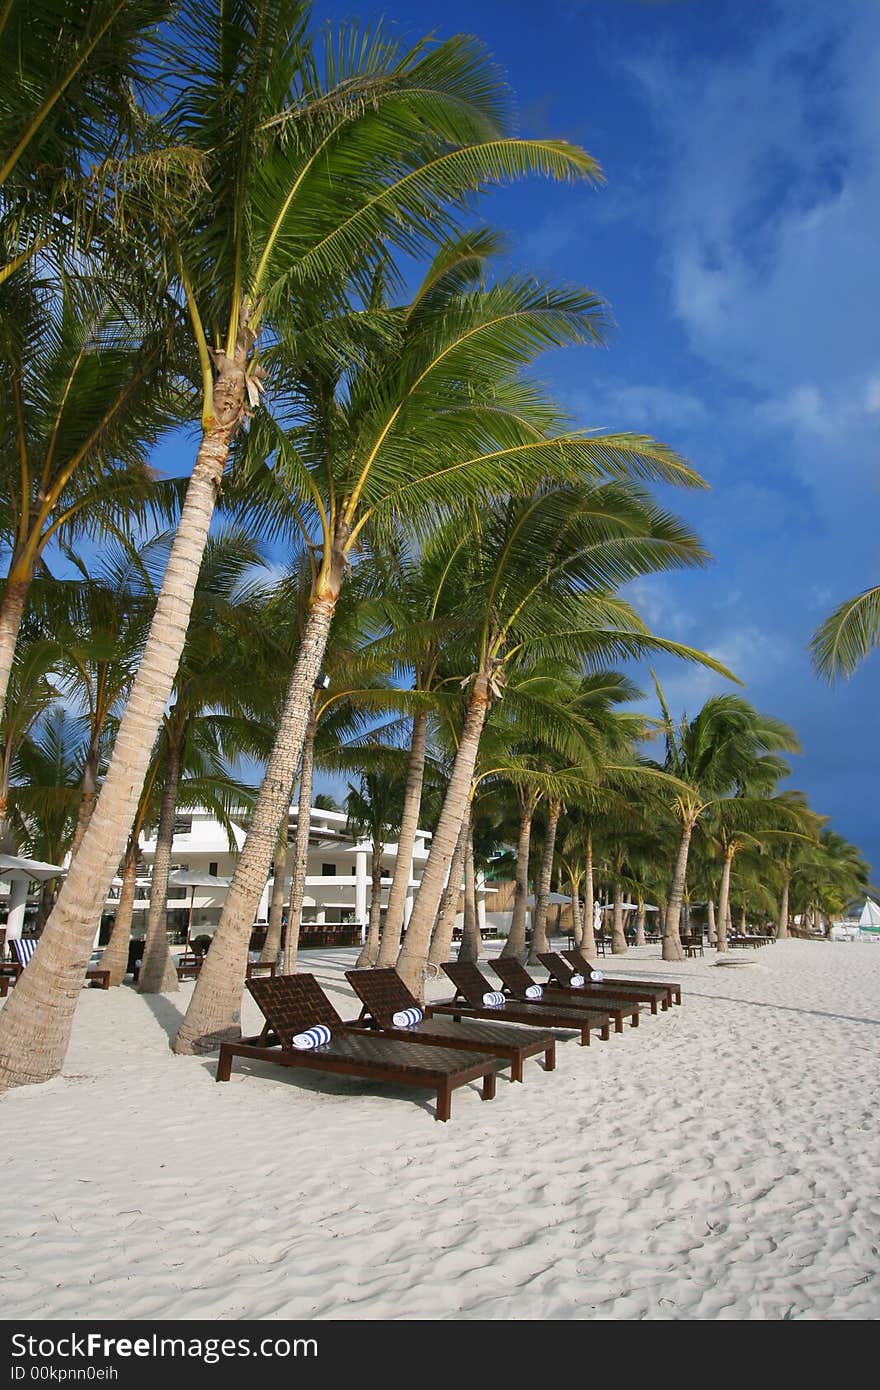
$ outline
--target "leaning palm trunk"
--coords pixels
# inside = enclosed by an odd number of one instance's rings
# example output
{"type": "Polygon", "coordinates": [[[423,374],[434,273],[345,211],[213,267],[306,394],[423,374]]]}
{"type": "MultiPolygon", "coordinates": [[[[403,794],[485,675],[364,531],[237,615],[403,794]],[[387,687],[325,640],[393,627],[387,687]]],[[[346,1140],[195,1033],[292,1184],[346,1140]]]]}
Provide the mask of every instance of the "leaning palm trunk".
{"type": "Polygon", "coordinates": [[[622,883],[618,876],[614,884],[614,900],[612,916],[612,955],[626,954],[628,950],[623,921],[622,892],[622,883]]]}
{"type": "Polygon", "coordinates": [[[778,939],[787,939],[789,935],[788,923],[789,919],[789,893],[790,879],[787,873],[783,877],[782,892],[776,934],[778,939]]]}
{"type": "Polygon", "coordinates": [[[722,953],[726,952],[728,933],[730,929],[730,884],[733,855],[728,849],[725,853],[720,886],[717,937],[717,952],[722,953]]]}
{"type": "Polygon", "coordinates": [[[713,945],[717,944],[717,932],[715,906],[714,898],[709,897],[707,906],[708,940],[709,944],[713,945]]]}
{"type": "Polygon", "coordinates": [[[143,958],[139,980],[139,992],[144,993],[172,992],[178,990],[178,978],[168,945],[166,925],[167,917],[168,878],[173,849],[173,842],[182,751],[181,743],[169,741],[150,891],[150,905],[147,920],[143,958]]]}
{"type": "Polygon", "coordinates": [[[379,964],[378,960],[381,919],[382,861],[383,846],[381,841],[374,840],[372,846],[371,873],[371,893],[368,930],[364,944],[355,964],[355,969],[370,968],[375,964],[379,964]]]}
{"type": "Polygon", "coordinates": [[[76,825],[70,851],[71,859],[76,856],[94,810],[98,789],[98,771],[100,750],[96,740],[89,749],[84,766],[76,825]]]}
{"type": "Polygon", "coordinates": [[[539,955],[548,951],[549,947],[546,930],[556,834],[558,824],[562,809],[561,803],[551,799],[548,809],[548,822],[544,841],[541,871],[535,899],[535,907],[532,920],[532,936],[528,959],[530,963],[538,961],[539,955]]]}
{"type": "Polygon", "coordinates": [[[695,822],[689,818],[684,823],[665,915],[662,955],[663,960],[683,960],[684,956],[679,930],[681,909],[687,877],[687,867],[690,843],[695,822]]]}
{"type": "Polygon", "coordinates": [[[592,831],[587,837],[585,877],[585,895],[583,932],[581,946],[581,952],[587,959],[592,960],[597,957],[594,922],[595,914],[595,900],[592,843],[592,831]]]}
{"type": "Polygon", "coordinates": [[[15,566],[13,560],[0,608],[0,717],[4,711],[7,691],[23,615],[30,586],[30,579],[14,578],[15,566]]]}
{"type": "Polygon", "coordinates": [[[512,957],[524,963],[526,956],[526,920],[529,874],[529,860],[532,823],[534,812],[534,803],[529,800],[521,804],[519,833],[515,874],[515,887],[513,908],[509,933],[501,953],[502,957],[512,957]]]}
{"type": "Polygon", "coordinates": [[[443,806],[397,963],[397,970],[412,991],[421,997],[430,944],[447,874],[463,822],[466,818],[480,739],[491,701],[490,676],[482,671],[474,676],[466,715],[443,806]]]}
{"type": "Polygon", "coordinates": [[[575,949],[581,950],[583,938],[583,918],[582,907],[579,894],[579,885],[572,880],[570,882],[572,902],[571,906],[572,916],[572,933],[575,949]]]}
{"type": "Polygon", "coordinates": [[[476,962],[480,957],[481,939],[479,930],[476,897],[476,879],[473,846],[473,821],[471,817],[466,838],[464,867],[465,871],[465,883],[462,940],[457,960],[464,962],[476,962]]]}
{"type": "Polygon", "coordinates": [[[300,771],[297,828],[294,844],[294,859],[288,908],[288,918],[285,939],[284,974],[293,974],[296,969],[308,861],[314,757],[314,744],[317,726],[313,703],[304,738],[300,771]]]}
{"type": "Polygon", "coordinates": [[[110,971],[110,986],[120,986],[127,970],[132,918],[135,899],[137,870],[139,855],[137,841],[130,838],[125,857],[120,895],[114,924],[108,941],[100,960],[100,969],[110,971]]]}
{"type": "Polygon", "coordinates": [[[267,931],[259,962],[272,964],[277,962],[280,947],[282,926],[288,841],[287,837],[288,823],[287,809],[285,809],[276,847],[273,866],[273,884],[268,917],[267,931]]]}
{"type": "MultiPolygon", "coordinates": [[[[175,1051],[186,1054],[211,1050],[223,1041],[240,1036],[240,1010],[247,950],[254,913],[264,888],[280,821],[300,758],[313,705],[315,683],[323,661],[343,573],[341,543],[325,594],[314,601],[306,623],[275,743],[210,952],[198,977],[190,1005],[175,1041],[175,1051]]],[[[308,822],[311,791],[309,787],[305,813],[308,822]]],[[[288,923],[288,952],[294,924],[288,923]]],[[[302,782],[306,781],[304,764],[302,782]]]]}
{"type": "Polygon", "coordinates": [[[141,662],[119,728],[109,768],[89,826],[31,962],[0,1014],[0,1088],[49,1080],[60,1071],[67,1050],[74,1013],[91,950],[95,927],[126,845],[157,732],[173,686],[186,635],[199,570],[231,443],[241,418],[246,391],[243,348],[240,362],[215,355],[218,374],[214,384],[214,420],[204,431],[141,662]]]}
{"type": "Polygon", "coordinates": [[[411,874],[412,858],[419,816],[426,758],[428,715],[426,711],[417,711],[414,716],[411,748],[398,842],[398,849],[379,950],[376,964],[381,967],[393,966],[398,954],[404,922],[405,905],[411,874]]]}
{"type": "Polygon", "coordinates": [[[461,888],[463,871],[469,830],[469,822],[467,816],[463,821],[450,865],[448,880],[442,895],[428,957],[430,965],[439,966],[450,959],[451,947],[461,888]]]}

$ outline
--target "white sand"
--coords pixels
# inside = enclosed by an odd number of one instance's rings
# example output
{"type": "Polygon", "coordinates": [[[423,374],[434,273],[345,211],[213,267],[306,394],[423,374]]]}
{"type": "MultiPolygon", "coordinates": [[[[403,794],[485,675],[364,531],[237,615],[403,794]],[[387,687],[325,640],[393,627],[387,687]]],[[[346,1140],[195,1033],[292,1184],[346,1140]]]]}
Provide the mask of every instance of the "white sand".
{"type": "MultiPolygon", "coordinates": [[[[216,1086],[213,1060],[173,1058],[165,1040],[192,988],[149,1002],[128,989],[83,992],[64,1076],[2,1100],[0,1309],[4,1318],[616,1318],[875,1318],[880,1314],[877,1053],[880,1018],[880,945],[792,942],[765,948],[736,970],[714,968],[711,955],[672,968],[650,947],[602,964],[605,971],[682,979],[685,1005],[583,1050],[569,1034],[551,1076],[530,1059],[522,1087],[500,1076],[496,1101],[482,1104],[475,1086],[454,1092],[451,1123],[434,1123],[432,1097],[341,1078],[309,1078],[260,1065],[216,1086]]],[[[354,952],[316,953],[304,957],[348,1017],[355,1013],[342,974],[354,952]]]]}

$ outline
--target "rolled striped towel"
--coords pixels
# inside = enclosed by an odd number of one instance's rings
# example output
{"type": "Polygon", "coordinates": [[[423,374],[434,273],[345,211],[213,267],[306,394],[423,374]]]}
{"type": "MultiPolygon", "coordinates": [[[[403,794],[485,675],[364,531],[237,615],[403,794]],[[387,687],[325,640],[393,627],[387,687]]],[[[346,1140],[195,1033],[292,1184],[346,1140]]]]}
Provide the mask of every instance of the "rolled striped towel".
{"type": "Polygon", "coordinates": [[[301,1050],[311,1050],[327,1044],[331,1037],[331,1031],[326,1025],[318,1024],[299,1034],[293,1036],[292,1041],[294,1048],[301,1050]]]}
{"type": "Polygon", "coordinates": [[[408,1028],[415,1027],[423,1018],[423,1013],[421,1009],[416,1007],[410,1007],[393,1014],[392,1019],[392,1023],[395,1028],[408,1028]]]}
{"type": "Polygon", "coordinates": [[[578,988],[583,987],[585,980],[583,974],[576,973],[571,976],[569,982],[569,986],[573,988],[578,988]]]}
{"type": "Polygon", "coordinates": [[[527,987],[525,991],[525,998],[531,1000],[537,1000],[541,998],[543,994],[543,987],[540,985],[534,984],[527,987]]]}
{"type": "Polygon", "coordinates": [[[494,991],[484,993],[482,1002],[485,1007],[494,1008],[503,1007],[507,1002],[503,993],[494,991]]]}
{"type": "Polygon", "coordinates": [[[603,971],[592,970],[590,973],[590,980],[596,982],[601,982],[605,979],[603,971]]]}

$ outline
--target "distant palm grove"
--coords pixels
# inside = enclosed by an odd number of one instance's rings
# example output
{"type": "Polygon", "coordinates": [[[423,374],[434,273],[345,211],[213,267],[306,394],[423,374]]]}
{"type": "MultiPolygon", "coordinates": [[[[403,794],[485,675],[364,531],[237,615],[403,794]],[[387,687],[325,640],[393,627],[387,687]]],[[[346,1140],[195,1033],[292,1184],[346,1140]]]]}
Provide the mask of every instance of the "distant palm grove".
{"type": "MultiPolygon", "coordinates": [[[[473,905],[474,868],[507,858],[516,888],[506,952],[523,960],[545,949],[551,891],[571,896],[576,942],[594,956],[594,904],[607,901],[613,950],[624,953],[623,902],[635,902],[638,940],[654,908],[667,961],[681,958],[680,923],[699,918],[722,950],[732,924],[759,923],[786,937],[795,917],[821,930],[866,883],[866,864],[794,790],[779,790],[798,738],[736,692],[679,718],[657,684],[646,715],[625,664],[661,652],[729,674],[710,656],[652,632],[626,596],[629,581],[709,560],[697,536],[652,497],[652,486],[704,487],[701,477],[666,444],[640,434],[602,434],[567,416],[533,372],[545,350],[604,343],[607,312],[595,291],[506,270],[503,235],[480,219],[480,193],[517,179],[600,182],[597,160],[566,140],[517,136],[509,92],[481,43],[468,36],[412,41],[347,20],[319,32],[300,0],[9,0],[0,13],[0,299],[4,585],[0,622],[2,850],[70,867],[43,891],[38,949],[0,1012],[0,1088],[46,1080],[62,1068],[78,996],[112,880],[122,873],[122,896],[103,964],[118,986],[126,969],[140,832],[158,832],[140,990],[177,989],[164,918],[175,813],[198,804],[249,826],[218,927],[175,1043],[176,1052],[204,1051],[237,1034],[252,921],[274,860],[283,883],[290,800],[300,803],[283,968],[295,970],[314,771],[349,779],[352,833],[400,842],[386,915],[374,908],[360,964],[392,965],[420,993],[430,963],[448,959],[461,879],[467,888],[462,959],[480,952],[473,905]],[[417,825],[432,830],[430,853],[405,933],[405,892],[417,825]],[[172,478],[150,466],[161,443],[174,461],[172,478]],[[242,766],[264,769],[257,786],[239,776],[242,766]]],[[[282,903],[274,900],[267,953],[279,951],[282,903]]]]}

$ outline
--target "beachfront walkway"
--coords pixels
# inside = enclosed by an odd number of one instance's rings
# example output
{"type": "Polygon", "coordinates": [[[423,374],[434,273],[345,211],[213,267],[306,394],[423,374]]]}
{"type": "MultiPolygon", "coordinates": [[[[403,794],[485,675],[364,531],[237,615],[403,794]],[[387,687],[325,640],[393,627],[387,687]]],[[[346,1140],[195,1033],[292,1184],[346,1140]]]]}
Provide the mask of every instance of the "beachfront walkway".
{"type": "MultiPolygon", "coordinates": [[[[666,967],[653,947],[600,963],[605,971],[682,979],[685,1004],[588,1050],[565,1041],[552,1076],[528,1061],[524,1086],[511,1086],[502,1072],[496,1102],[481,1104],[476,1088],[456,1092],[451,1124],[434,1124],[429,1098],[340,1078],[311,1078],[264,1067],[215,1086],[213,1060],[172,1058],[165,1041],[191,991],[150,1001],[129,990],[84,991],[63,1079],[10,1094],[0,1104],[5,1152],[0,1167],[0,1224],[4,1246],[0,1298],[3,1318],[333,1317],[354,1318],[876,1318],[880,1313],[880,1197],[876,1180],[880,1003],[880,945],[791,941],[746,955],[749,963],[721,969],[707,957],[666,967]]],[[[319,975],[345,1017],[356,1013],[342,975],[355,952],[314,952],[299,962],[319,975]]]]}

